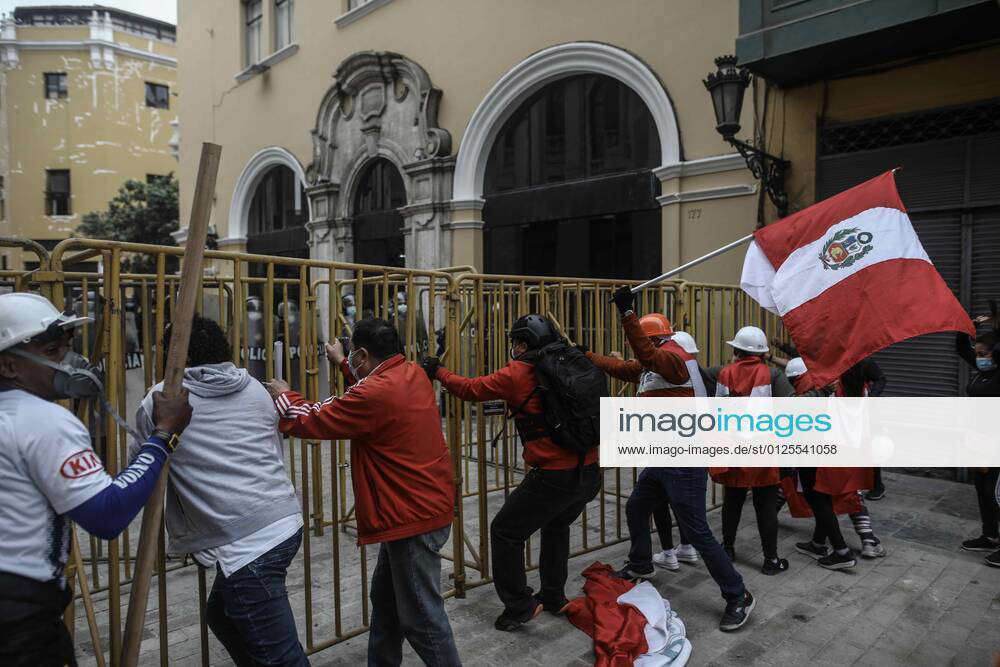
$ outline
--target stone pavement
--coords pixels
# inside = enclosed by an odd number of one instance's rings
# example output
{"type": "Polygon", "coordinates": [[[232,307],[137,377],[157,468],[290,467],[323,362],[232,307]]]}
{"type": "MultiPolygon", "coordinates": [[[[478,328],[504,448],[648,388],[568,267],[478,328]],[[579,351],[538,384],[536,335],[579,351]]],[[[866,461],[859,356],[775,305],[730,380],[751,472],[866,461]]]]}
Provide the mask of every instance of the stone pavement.
{"type": "MultiPolygon", "coordinates": [[[[982,556],[958,550],[960,540],[979,534],[975,496],[971,485],[886,473],[888,496],[869,505],[875,528],[889,551],[887,558],[861,562],[851,571],[830,572],[794,550],[794,543],[811,536],[811,521],[797,520],[782,511],[780,551],[791,563],[790,571],[772,578],[759,573],[761,554],[751,506],[746,507],[737,546],[737,565],[759,602],[751,620],[742,631],[726,635],[716,628],[724,603],[702,564],[660,574],[656,586],[685,621],[694,649],[689,665],[943,665],[990,665],[991,654],[1000,651],[1000,570],[983,565],[982,556]]],[[[491,586],[471,590],[466,599],[446,602],[461,654],[466,665],[590,665],[594,661],[589,638],[563,619],[544,614],[517,633],[502,634],[491,627],[499,608],[491,586]]],[[[356,637],[311,657],[313,665],[364,664],[367,636],[356,637]]],[[[595,560],[618,564],[624,560],[628,546],[619,545],[571,560],[568,594],[581,591],[581,571],[595,560]]],[[[842,526],[849,543],[859,545],[846,517],[842,526]]],[[[720,517],[717,511],[710,514],[713,530],[720,535],[720,517]]],[[[405,664],[421,664],[407,645],[405,664]]]]}
{"type": "MultiPolygon", "coordinates": [[[[983,565],[981,555],[959,551],[960,540],[980,534],[973,487],[946,481],[886,473],[887,497],[869,505],[875,529],[890,553],[877,561],[862,561],[851,571],[830,572],[794,551],[794,542],[810,537],[811,523],[782,513],[779,552],[792,563],[789,572],[770,578],[759,573],[761,554],[751,505],[745,507],[736,563],[759,602],[750,623],[739,633],[727,634],[716,630],[723,603],[703,564],[661,573],[656,585],[685,622],[694,648],[690,664],[839,665],[990,665],[991,655],[1000,650],[1000,570],[983,565]]],[[[584,665],[594,663],[590,639],[564,619],[545,614],[516,633],[499,633],[491,626],[500,609],[491,585],[471,589],[464,600],[450,599],[445,603],[466,665],[584,665]]],[[[170,665],[199,665],[199,631],[194,567],[169,575],[170,665]]],[[[321,551],[323,538],[313,538],[312,621],[317,643],[327,637],[332,622],[329,553],[321,551]]],[[[313,665],[356,665],[365,663],[367,635],[363,634],[310,656],[313,665]]],[[[620,565],[628,551],[625,543],[572,559],[567,595],[580,594],[582,582],[579,572],[596,560],[620,565]]],[[[360,574],[343,574],[344,628],[360,622],[360,574]]],[[[300,635],[305,635],[304,573],[294,565],[288,583],[300,635]]],[[[140,664],[159,664],[155,603],[151,605],[140,664]]],[[[78,651],[81,666],[94,665],[84,624],[81,618],[78,651]]],[[[210,642],[210,664],[231,664],[214,638],[210,642]]],[[[358,560],[352,538],[344,536],[341,552],[358,560]]],[[[850,544],[858,542],[845,516],[842,529],[850,544]]],[[[407,645],[403,664],[421,664],[407,645]]],[[[718,511],[709,514],[714,532],[720,534],[718,511]]],[[[492,494],[489,511],[491,516],[502,497],[492,494]]],[[[98,611],[107,610],[107,599],[97,596],[98,611]]],[[[370,572],[376,550],[366,553],[370,572]]],[[[537,587],[537,573],[531,572],[528,582],[537,587]]],[[[612,515],[608,514],[609,530],[615,530],[612,515]]],[[[587,532],[595,533],[593,517],[587,532]]]]}

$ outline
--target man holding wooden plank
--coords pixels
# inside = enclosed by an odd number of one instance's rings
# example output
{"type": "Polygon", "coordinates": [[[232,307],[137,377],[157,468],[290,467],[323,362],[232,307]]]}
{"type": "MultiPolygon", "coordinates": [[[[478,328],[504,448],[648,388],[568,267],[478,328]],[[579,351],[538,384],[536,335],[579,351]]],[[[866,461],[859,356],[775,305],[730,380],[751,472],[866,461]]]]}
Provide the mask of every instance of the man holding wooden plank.
{"type": "Polygon", "coordinates": [[[193,414],[185,392],[169,398],[157,393],[152,398],[153,428],[127,467],[112,479],[92,448],[89,432],[79,419],[54,401],[67,398],[82,399],[98,395],[102,389],[96,369],[71,349],[72,330],[91,319],[60,312],[45,298],[35,294],[12,293],[0,295],[0,490],[0,647],[0,664],[36,667],[76,664],[72,642],[61,616],[73,594],[64,575],[70,544],[70,519],[100,539],[115,539],[135,517],[153,491],[160,472],[193,414]]]}

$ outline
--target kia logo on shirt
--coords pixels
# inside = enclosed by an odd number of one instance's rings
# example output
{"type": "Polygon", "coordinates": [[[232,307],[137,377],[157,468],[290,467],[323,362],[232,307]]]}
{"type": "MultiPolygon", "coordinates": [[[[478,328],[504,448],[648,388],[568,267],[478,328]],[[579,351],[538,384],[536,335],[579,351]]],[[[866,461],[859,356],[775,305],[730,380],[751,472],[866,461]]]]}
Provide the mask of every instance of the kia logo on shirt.
{"type": "Polygon", "coordinates": [[[103,467],[100,460],[94,451],[88,449],[76,453],[67,458],[63,463],[60,470],[62,476],[68,479],[75,479],[87,476],[100,471],[103,467]]]}

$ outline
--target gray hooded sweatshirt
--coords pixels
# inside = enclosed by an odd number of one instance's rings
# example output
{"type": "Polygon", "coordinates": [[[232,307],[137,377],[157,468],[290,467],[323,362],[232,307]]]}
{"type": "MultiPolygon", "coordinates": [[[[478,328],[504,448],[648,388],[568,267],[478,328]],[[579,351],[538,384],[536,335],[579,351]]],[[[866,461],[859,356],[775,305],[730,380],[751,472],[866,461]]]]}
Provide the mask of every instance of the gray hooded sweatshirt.
{"type": "MultiPolygon", "coordinates": [[[[170,458],[170,472],[165,508],[165,521],[171,553],[192,553],[224,545],[252,534],[278,520],[301,512],[301,506],[285,470],[275,407],[266,389],[245,370],[228,362],[186,368],[183,383],[193,409],[192,420],[181,436],[178,449],[170,458]]],[[[162,383],[152,388],[138,408],[136,422],[139,434],[145,438],[154,430],[152,392],[162,390],[162,383]]]]}

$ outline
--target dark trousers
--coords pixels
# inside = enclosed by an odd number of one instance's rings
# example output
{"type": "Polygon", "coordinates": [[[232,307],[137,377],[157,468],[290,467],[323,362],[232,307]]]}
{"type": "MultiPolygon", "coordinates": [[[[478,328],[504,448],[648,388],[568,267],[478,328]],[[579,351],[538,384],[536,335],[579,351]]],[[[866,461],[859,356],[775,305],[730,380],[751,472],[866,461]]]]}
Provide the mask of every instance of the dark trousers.
{"type": "MultiPolygon", "coordinates": [[[[661,544],[663,550],[671,550],[675,547],[672,535],[672,524],[669,503],[664,502],[653,511],[653,516],[654,524],[658,533],[661,544]]],[[[678,521],[678,528],[680,544],[685,545],[689,545],[690,543],[683,528],[678,521]]]]}
{"type": "Polygon", "coordinates": [[[649,526],[649,515],[665,501],[669,503],[682,530],[703,559],[709,572],[719,586],[723,597],[728,600],[739,599],[745,592],[742,578],[712,533],[708,524],[706,506],[707,468],[646,468],[640,473],[626,506],[627,519],[631,544],[629,559],[630,568],[642,572],[649,571],[652,566],[652,544],[649,526]]]}
{"type": "Polygon", "coordinates": [[[491,522],[490,530],[494,586],[508,616],[523,621],[538,605],[532,590],[527,584],[524,558],[526,541],[534,532],[541,531],[539,566],[541,589],[537,599],[557,604],[565,600],[565,584],[568,577],[568,566],[570,527],[579,516],[588,502],[596,496],[601,486],[602,474],[597,464],[590,464],[581,469],[555,470],[531,469],[520,483],[510,494],[491,522]]]}
{"type": "Polygon", "coordinates": [[[874,467],[873,470],[874,481],[872,490],[876,492],[885,492],[885,487],[882,478],[882,469],[879,467],[874,467]]]}
{"type": "Polygon", "coordinates": [[[441,560],[440,551],[448,539],[451,529],[450,525],[433,531],[381,544],[377,562],[371,580],[372,611],[368,647],[368,666],[399,666],[402,662],[403,639],[408,641],[422,661],[431,667],[453,667],[461,664],[440,590],[441,574],[441,560]]]}
{"type": "Polygon", "coordinates": [[[9,623],[0,622],[0,665],[10,667],[76,667],[73,644],[68,631],[59,612],[40,614],[9,623]]]}
{"type": "Polygon", "coordinates": [[[830,495],[819,492],[814,489],[816,478],[816,468],[799,468],[799,478],[805,498],[813,512],[815,521],[813,541],[818,544],[824,544],[828,539],[835,550],[842,550],[848,548],[841,532],[838,519],[833,509],[833,503],[830,495]]]}
{"type": "Polygon", "coordinates": [[[1000,468],[989,468],[986,473],[979,470],[973,470],[973,479],[978,501],[980,517],[982,522],[982,534],[987,537],[994,538],[1000,537],[1000,511],[996,494],[996,490],[1000,468]]]}
{"type": "Polygon", "coordinates": [[[298,666],[309,664],[298,638],[294,617],[289,604],[286,586],[287,569],[298,551],[302,535],[300,531],[227,578],[219,568],[207,601],[207,623],[212,632],[223,645],[236,665],[243,667],[266,665],[298,666]]]}
{"type": "MultiPolygon", "coordinates": [[[[752,498],[764,557],[769,560],[777,559],[778,523],[777,519],[779,492],[779,484],[752,488],[752,498]]],[[[728,546],[734,546],[745,500],[750,489],[746,488],[725,486],[724,490],[722,512],[722,521],[723,543],[728,546]]]]}

